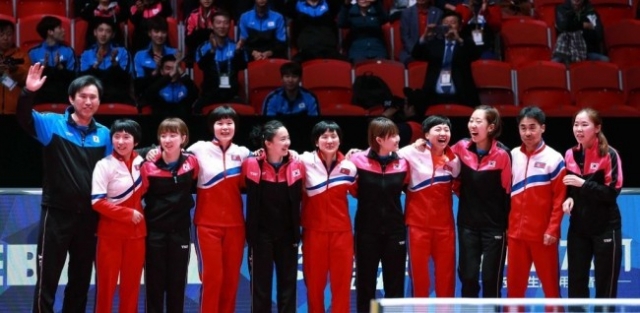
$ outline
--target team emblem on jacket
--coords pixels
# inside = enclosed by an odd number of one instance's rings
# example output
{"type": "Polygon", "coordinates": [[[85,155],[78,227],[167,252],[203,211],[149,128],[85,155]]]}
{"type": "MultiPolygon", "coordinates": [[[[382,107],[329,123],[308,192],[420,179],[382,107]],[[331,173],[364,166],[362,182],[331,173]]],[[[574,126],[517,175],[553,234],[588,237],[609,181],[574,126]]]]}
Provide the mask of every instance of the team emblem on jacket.
{"type": "Polygon", "coordinates": [[[453,169],[452,167],[446,164],[443,166],[443,169],[447,171],[452,171],[453,169]]]}
{"type": "Polygon", "coordinates": [[[241,161],[241,159],[239,155],[234,155],[236,154],[232,155],[231,156],[231,160],[236,161],[241,161]]]}
{"type": "Polygon", "coordinates": [[[598,163],[591,163],[590,165],[590,169],[593,170],[599,169],[598,168],[598,163]]]}
{"type": "Polygon", "coordinates": [[[189,164],[188,163],[184,163],[182,167],[184,171],[189,171],[191,168],[189,164]]]}
{"type": "Polygon", "coordinates": [[[297,169],[292,172],[293,177],[297,177],[300,176],[300,170],[297,169]]]}
{"type": "Polygon", "coordinates": [[[98,143],[100,142],[100,140],[99,136],[92,136],[92,138],[93,142],[98,143]]]}
{"type": "Polygon", "coordinates": [[[350,170],[347,168],[341,168],[340,171],[341,174],[349,175],[350,174],[350,170]]]}
{"type": "Polygon", "coordinates": [[[489,167],[494,167],[496,166],[496,162],[494,161],[489,161],[488,164],[489,167]]]}
{"type": "Polygon", "coordinates": [[[393,167],[394,169],[399,170],[401,167],[400,163],[396,162],[397,163],[394,163],[393,167]]]}
{"type": "Polygon", "coordinates": [[[535,162],[534,165],[535,168],[545,168],[546,164],[543,162],[535,162]]]}

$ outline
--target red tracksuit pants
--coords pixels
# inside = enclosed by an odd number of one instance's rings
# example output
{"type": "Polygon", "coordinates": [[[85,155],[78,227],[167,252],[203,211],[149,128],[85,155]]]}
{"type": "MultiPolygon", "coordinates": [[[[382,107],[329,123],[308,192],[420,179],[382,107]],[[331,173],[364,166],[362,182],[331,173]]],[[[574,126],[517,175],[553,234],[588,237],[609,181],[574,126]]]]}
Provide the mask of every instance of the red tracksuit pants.
{"type": "Polygon", "coordinates": [[[231,313],[235,312],[236,299],[239,281],[245,241],[245,229],[242,225],[227,227],[196,226],[196,240],[195,245],[199,263],[199,271],[201,282],[200,312],[210,312],[231,313]]]}
{"type": "Polygon", "coordinates": [[[335,232],[324,232],[305,229],[303,233],[302,243],[303,263],[303,271],[307,292],[308,309],[309,313],[326,312],[325,308],[324,293],[328,276],[331,283],[331,311],[335,313],[350,312],[350,304],[351,282],[353,274],[353,256],[354,252],[353,241],[353,235],[351,231],[335,232]]]}
{"type": "Polygon", "coordinates": [[[429,265],[429,257],[433,258],[435,279],[435,289],[437,297],[454,297],[455,289],[455,260],[456,256],[455,249],[455,231],[453,227],[449,229],[433,229],[410,226],[408,227],[409,257],[409,273],[412,283],[413,297],[429,297],[430,284],[429,265]]]}
{"type": "Polygon", "coordinates": [[[507,269],[507,296],[514,298],[521,298],[525,297],[525,293],[528,286],[531,267],[532,263],[534,264],[538,278],[540,281],[546,298],[560,298],[559,285],[558,243],[550,245],[544,245],[541,240],[537,242],[508,238],[507,269]]]}
{"type": "Polygon", "coordinates": [[[112,313],[113,300],[118,278],[120,278],[119,301],[119,308],[117,311],[123,313],[134,313],[138,312],[138,303],[140,284],[142,272],[145,260],[145,238],[128,239],[108,237],[98,237],[96,262],[97,278],[96,284],[97,286],[96,313],[112,313]]]}

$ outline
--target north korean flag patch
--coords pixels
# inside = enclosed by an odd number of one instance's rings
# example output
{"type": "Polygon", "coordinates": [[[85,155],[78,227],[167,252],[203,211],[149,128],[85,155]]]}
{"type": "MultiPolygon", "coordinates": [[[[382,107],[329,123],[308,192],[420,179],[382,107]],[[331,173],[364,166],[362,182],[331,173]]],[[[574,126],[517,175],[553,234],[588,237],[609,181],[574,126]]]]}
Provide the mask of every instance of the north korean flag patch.
{"type": "Polygon", "coordinates": [[[547,165],[543,162],[535,162],[534,165],[535,168],[545,168],[546,166],[547,165]]]}
{"type": "Polygon", "coordinates": [[[350,174],[350,170],[347,168],[341,168],[340,171],[341,174],[349,175],[350,174]]]}
{"type": "Polygon", "coordinates": [[[231,160],[236,161],[241,161],[241,157],[238,155],[231,155],[231,160]]]}

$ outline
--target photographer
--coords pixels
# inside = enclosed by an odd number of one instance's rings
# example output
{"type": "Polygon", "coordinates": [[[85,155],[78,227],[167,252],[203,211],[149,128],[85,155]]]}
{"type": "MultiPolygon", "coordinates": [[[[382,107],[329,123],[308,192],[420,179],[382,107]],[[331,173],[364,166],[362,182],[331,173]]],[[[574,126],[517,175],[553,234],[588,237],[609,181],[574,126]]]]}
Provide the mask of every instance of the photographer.
{"type": "Polygon", "coordinates": [[[412,55],[415,60],[423,60],[429,63],[423,87],[424,97],[429,105],[442,104],[460,104],[474,107],[480,104],[480,100],[472,74],[471,63],[479,58],[479,50],[471,38],[461,38],[460,34],[462,18],[459,13],[452,11],[444,11],[441,25],[428,24],[419,41],[414,47],[412,55]]]}
{"type": "Polygon", "coordinates": [[[0,20],[0,71],[2,74],[2,92],[0,108],[0,113],[8,114],[12,114],[16,113],[17,100],[23,86],[31,62],[27,54],[20,50],[15,44],[15,26],[11,21],[5,20],[0,20]]]}
{"type": "Polygon", "coordinates": [[[589,0],[566,0],[564,3],[556,7],[556,26],[559,33],[551,61],[565,63],[577,62],[585,60],[601,61],[608,62],[609,58],[603,54],[604,31],[602,21],[600,17],[591,4],[589,0]]]}

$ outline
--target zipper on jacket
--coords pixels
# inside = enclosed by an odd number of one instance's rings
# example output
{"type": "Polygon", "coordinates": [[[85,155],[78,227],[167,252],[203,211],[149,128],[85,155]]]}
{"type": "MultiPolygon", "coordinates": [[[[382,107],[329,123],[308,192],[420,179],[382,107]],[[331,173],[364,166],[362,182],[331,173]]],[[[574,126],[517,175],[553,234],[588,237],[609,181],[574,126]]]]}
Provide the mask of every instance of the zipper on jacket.
{"type": "Polygon", "coordinates": [[[174,184],[177,184],[178,183],[177,178],[177,172],[176,170],[172,170],[171,172],[174,180],[174,184]]]}

